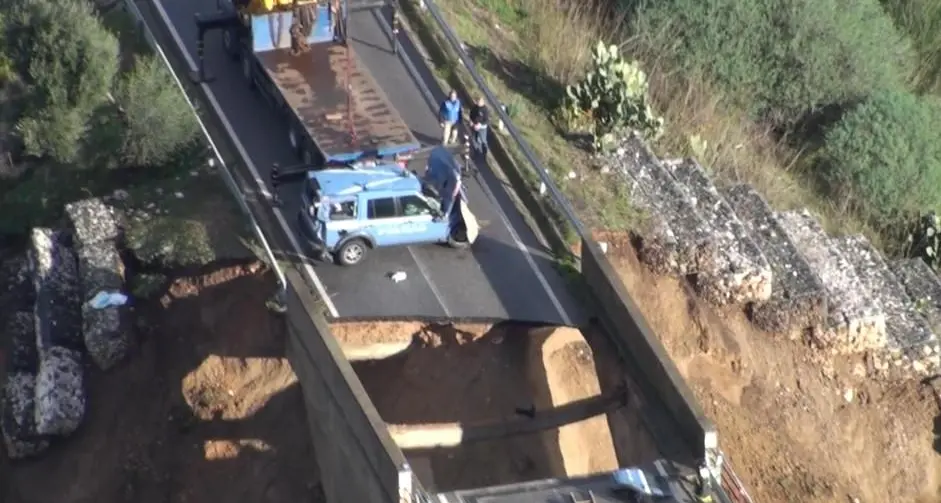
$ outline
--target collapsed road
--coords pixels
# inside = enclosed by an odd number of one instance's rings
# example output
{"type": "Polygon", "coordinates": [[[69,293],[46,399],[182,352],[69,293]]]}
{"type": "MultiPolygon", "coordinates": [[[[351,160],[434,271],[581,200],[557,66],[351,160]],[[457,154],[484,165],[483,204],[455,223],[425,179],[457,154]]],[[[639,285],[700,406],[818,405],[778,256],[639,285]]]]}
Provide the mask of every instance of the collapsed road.
{"type": "MultiPolygon", "coordinates": [[[[357,266],[347,268],[305,258],[311,255],[297,226],[296,214],[300,208],[301,186],[282,185],[277,189],[283,205],[275,211],[293,249],[280,251],[308,262],[304,269],[326,304],[330,319],[399,318],[514,320],[574,326],[584,319],[546,248],[540,243],[484,161],[478,163],[479,176],[466,181],[469,204],[482,226],[479,239],[470,250],[458,252],[434,246],[414,246],[374,250],[369,260],[357,266]],[[408,280],[398,283],[388,280],[394,272],[404,272],[408,280]]],[[[262,193],[271,193],[270,170],[274,164],[289,165],[297,162],[289,123],[252,90],[240,64],[229,59],[219,36],[206,37],[204,56],[213,80],[206,84],[213,111],[232,133],[232,139],[250,162],[247,167],[262,193]]],[[[349,19],[349,38],[359,60],[380,84],[389,101],[423,145],[437,143],[441,132],[436,116],[436,100],[403,54],[395,54],[390,43],[391,29],[380,12],[373,9],[351,12],[349,19]]],[[[197,68],[198,31],[193,17],[198,14],[217,11],[215,0],[154,0],[155,10],[192,71],[197,68]]]]}

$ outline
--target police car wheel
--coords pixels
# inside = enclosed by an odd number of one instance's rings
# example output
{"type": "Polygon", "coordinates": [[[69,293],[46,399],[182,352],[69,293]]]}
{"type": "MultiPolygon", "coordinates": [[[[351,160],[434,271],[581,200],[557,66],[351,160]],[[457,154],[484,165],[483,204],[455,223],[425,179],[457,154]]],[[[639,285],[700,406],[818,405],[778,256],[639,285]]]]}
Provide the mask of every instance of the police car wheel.
{"type": "Polygon", "coordinates": [[[353,239],[343,244],[335,255],[340,264],[346,266],[354,265],[362,261],[367,252],[367,246],[365,242],[359,239],[353,239]]]}
{"type": "Polygon", "coordinates": [[[465,249],[470,247],[470,244],[467,239],[466,229],[463,224],[452,230],[448,237],[448,241],[447,242],[450,247],[457,249],[465,249]]]}

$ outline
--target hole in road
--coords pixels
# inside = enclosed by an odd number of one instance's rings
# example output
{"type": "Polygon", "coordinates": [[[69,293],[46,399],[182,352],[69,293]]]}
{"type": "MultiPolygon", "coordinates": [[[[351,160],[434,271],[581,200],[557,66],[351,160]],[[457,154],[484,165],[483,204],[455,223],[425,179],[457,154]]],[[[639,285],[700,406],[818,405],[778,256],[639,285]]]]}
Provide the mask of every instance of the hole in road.
{"type": "Polygon", "coordinates": [[[615,443],[645,444],[629,406],[624,406],[621,398],[625,395],[610,365],[600,365],[580,330],[562,327],[537,327],[517,323],[440,325],[415,322],[382,323],[335,323],[331,327],[381,416],[426,488],[439,492],[601,472],[653,458],[653,453],[615,449],[615,443]],[[605,376],[599,383],[599,368],[605,376]]]}

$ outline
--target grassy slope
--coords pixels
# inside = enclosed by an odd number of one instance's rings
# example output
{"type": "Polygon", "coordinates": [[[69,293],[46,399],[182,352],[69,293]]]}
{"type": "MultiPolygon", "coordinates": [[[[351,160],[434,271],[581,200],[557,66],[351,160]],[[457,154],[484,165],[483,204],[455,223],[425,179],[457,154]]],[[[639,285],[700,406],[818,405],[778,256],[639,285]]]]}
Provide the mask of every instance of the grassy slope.
{"type": "Polygon", "coordinates": [[[592,47],[602,38],[621,44],[629,57],[639,59],[648,72],[653,100],[667,120],[668,132],[654,148],[665,158],[695,155],[720,183],[750,183],[778,209],[808,207],[816,211],[827,229],[838,234],[863,232],[879,245],[880,236],[853,217],[842,206],[819,195],[807,177],[802,176],[798,153],[772,139],[770,132],[758,129],[694,76],[680,76],[663,65],[656,53],[637,41],[617,36],[625,21],[599,11],[586,2],[573,9],[550,8],[544,0],[440,0],[439,4],[449,22],[466,45],[494,92],[514,109],[513,120],[592,227],[622,229],[630,226],[634,214],[615,175],[603,174],[593,168],[589,155],[562,136],[554,125],[555,97],[584,71],[592,47]],[[690,146],[692,137],[697,137],[695,150],[690,146]],[[568,178],[575,171],[576,179],[568,178]]]}

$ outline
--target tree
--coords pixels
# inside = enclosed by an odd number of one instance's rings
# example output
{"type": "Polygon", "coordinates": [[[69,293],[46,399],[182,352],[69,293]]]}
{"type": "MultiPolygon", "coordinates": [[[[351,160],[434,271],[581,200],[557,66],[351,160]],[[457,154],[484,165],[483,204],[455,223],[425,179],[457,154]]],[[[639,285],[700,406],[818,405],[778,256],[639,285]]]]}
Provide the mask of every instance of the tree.
{"type": "Polygon", "coordinates": [[[92,113],[106,101],[118,68],[118,41],[99,21],[90,2],[82,0],[21,0],[3,2],[7,12],[4,29],[11,64],[25,87],[18,127],[28,154],[39,156],[47,155],[63,162],[73,162],[79,154],[81,141],[92,113]]]}
{"type": "Polygon", "coordinates": [[[198,138],[199,130],[198,124],[182,94],[159,59],[151,56],[137,60],[134,69],[120,79],[117,87],[116,98],[123,111],[125,122],[122,155],[124,162],[139,166],[164,164],[183,148],[193,143],[198,138]]]}
{"type": "Polygon", "coordinates": [[[846,104],[877,90],[902,89],[909,74],[914,55],[909,43],[895,28],[876,0],[649,0],[639,6],[634,27],[638,34],[665,49],[686,70],[711,76],[725,93],[758,118],[766,119],[779,126],[790,126],[805,113],[825,106],[846,104]]]}
{"type": "Polygon", "coordinates": [[[941,144],[938,140],[941,135],[941,103],[932,98],[923,98],[907,92],[882,92],[871,97],[849,112],[827,132],[822,157],[823,174],[833,189],[844,196],[849,193],[857,198],[867,216],[878,219],[901,213],[941,210],[941,144]]]}

